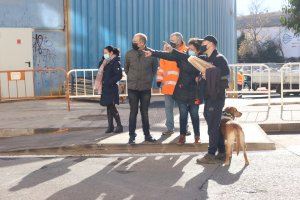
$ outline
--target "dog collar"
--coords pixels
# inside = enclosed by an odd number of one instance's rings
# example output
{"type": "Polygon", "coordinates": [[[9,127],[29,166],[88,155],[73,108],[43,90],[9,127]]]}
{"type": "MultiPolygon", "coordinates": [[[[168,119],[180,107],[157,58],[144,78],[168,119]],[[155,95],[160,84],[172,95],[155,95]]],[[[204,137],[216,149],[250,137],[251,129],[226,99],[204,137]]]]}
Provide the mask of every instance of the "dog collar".
{"type": "Polygon", "coordinates": [[[222,118],[225,119],[234,119],[234,117],[232,116],[233,115],[225,111],[223,111],[222,114],[222,118]]]}

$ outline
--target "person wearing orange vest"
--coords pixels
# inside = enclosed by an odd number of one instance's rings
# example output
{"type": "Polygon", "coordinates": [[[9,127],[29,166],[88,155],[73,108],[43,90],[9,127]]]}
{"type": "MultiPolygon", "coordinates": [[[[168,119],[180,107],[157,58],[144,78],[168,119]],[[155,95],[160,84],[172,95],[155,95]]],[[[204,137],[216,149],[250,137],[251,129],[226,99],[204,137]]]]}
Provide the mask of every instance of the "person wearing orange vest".
{"type": "Polygon", "coordinates": [[[237,74],[237,80],[238,90],[242,90],[244,82],[244,77],[243,73],[239,71],[237,74]]]}
{"type": "MultiPolygon", "coordinates": [[[[170,135],[174,133],[174,117],[173,110],[175,103],[175,101],[172,96],[179,77],[179,69],[176,62],[175,61],[171,61],[160,59],[159,68],[157,72],[157,83],[158,87],[162,86],[161,92],[165,95],[165,106],[166,120],[166,124],[167,130],[163,132],[163,135],[170,135]]],[[[178,32],[177,32],[170,34],[170,45],[174,48],[181,52],[185,52],[187,51],[187,47],[184,42],[182,34],[178,32]]]]}

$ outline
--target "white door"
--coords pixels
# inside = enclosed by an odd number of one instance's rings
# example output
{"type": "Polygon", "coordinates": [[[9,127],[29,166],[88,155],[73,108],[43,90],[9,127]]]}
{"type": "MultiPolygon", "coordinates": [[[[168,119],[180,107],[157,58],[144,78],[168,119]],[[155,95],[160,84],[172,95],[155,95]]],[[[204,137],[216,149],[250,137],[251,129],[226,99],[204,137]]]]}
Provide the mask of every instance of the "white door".
{"type": "Polygon", "coordinates": [[[34,97],[34,72],[29,70],[33,70],[32,57],[32,34],[33,30],[29,28],[0,28],[0,99],[12,99],[19,98],[34,97]]]}

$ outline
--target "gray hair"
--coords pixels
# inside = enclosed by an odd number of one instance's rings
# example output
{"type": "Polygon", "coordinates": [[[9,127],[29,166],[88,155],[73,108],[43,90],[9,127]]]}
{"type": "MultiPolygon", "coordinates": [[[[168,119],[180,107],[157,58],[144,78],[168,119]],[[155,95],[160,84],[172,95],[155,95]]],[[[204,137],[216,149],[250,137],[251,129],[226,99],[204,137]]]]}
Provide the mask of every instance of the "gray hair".
{"type": "Polygon", "coordinates": [[[175,36],[181,40],[182,42],[183,40],[183,35],[179,32],[175,32],[171,34],[170,37],[175,36]]]}
{"type": "Polygon", "coordinates": [[[137,33],[136,35],[135,33],[135,36],[139,36],[141,42],[142,41],[145,45],[147,42],[147,36],[145,34],[141,33],[137,33]]]}

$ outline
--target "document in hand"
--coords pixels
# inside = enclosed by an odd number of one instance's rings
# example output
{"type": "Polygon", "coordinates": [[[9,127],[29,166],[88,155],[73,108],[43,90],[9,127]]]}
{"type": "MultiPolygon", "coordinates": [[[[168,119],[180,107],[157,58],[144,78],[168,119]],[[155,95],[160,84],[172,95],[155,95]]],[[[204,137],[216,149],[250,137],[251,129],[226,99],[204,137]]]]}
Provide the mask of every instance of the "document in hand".
{"type": "Polygon", "coordinates": [[[205,74],[205,72],[207,68],[211,68],[216,67],[210,63],[205,61],[202,59],[195,56],[190,56],[188,59],[188,60],[196,69],[205,74]]]}

